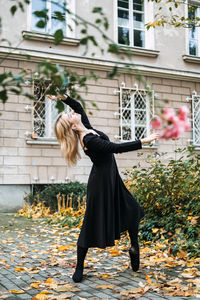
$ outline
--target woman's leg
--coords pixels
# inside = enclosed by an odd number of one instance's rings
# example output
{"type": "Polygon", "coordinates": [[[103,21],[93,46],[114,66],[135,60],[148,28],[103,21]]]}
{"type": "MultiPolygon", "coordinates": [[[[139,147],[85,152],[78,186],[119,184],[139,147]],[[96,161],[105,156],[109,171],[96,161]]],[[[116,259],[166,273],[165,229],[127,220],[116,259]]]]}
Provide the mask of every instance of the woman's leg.
{"type": "Polygon", "coordinates": [[[76,282],[80,282],[81,281],[83,277],[84,261],[86,254],[87,254],[88,248],[84,248],[77,245],[77,263],[76,267],[75,272],[73,275],[72,279],[76,282]]]}
{"type": "Polygon", "coordinates": [[[134,228],[130,228],[128,231],[130,237],[131,243],[131,248],[129,249],[129,253],[131,261],[131,264],[133,271],[137,271],[139,269],[140,259],[139,247],[138,238],[138,226],[134,228]]]}

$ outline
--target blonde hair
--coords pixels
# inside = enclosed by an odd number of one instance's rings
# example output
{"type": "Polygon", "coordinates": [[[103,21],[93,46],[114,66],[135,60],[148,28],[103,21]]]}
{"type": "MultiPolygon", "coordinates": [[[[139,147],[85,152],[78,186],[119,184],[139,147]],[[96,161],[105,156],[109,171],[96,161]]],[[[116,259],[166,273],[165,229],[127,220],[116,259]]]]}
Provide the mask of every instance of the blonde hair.
{"type": "Polygon", "coordinates": [[[66,160],[69,166],[75,165],[80,157],[81,157],[79,151],[79,138],[76,132],[72,129],[71,124],[67,119],[62,118],[63,113],[60,113],[57,118],[54,127],[55,134],[58,141],[60,143],[61,149],[62,154],[66,160]]]}

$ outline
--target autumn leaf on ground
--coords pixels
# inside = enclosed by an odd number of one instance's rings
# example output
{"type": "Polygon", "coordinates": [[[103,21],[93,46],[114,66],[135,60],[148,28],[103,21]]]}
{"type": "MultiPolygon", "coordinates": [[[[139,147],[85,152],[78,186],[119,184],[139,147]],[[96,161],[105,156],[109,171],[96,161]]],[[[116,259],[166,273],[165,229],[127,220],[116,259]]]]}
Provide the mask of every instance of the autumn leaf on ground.
{"type": "Polygon", "coordinates": [[[16,294],[21,294],[25,292],[21,290],[22,291],[12,289],[8,291],[11,291],[9,292],[16,294]]]}
{"type": "Polygon", "coordinates": [[[78,288],[74,286],[76,285],[70,284],[64,284],[66,285],[58,286],[52,289],[55,290],[57,292],[77,292],[82,291],[78,288]]]}
{"type": "Polygon", "coordinates": [[[48,298],[50,300],[63,300],[72,298],[74,295],[75,294],[67,294],[69,295],[65,294],[60,294],[62,295],[53,295],[48,298]]]}
{"type": "Polygon", "coordinates": [[[132,289],[126,291],[122,291],[120,294],[120,296],[124,297],[128,297],[127,299],[133,298],[137,299],[139,298],[147,292],[150,288],[149,286],[143,286],[145,287],[141,287],[132,289]]]}
{"type": "Polygon", "coordinates": [[[96,288],[105,289],[113,289],[116,287],[112,285],[97,285],[96,288]]]}

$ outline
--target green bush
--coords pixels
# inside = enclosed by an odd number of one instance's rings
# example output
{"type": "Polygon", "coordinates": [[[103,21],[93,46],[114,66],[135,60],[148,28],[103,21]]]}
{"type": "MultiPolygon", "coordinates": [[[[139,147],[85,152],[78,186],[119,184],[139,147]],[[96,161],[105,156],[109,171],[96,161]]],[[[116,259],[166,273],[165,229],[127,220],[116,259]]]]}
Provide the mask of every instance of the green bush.
{"type": "Polygon", "coordinates": [[[61,197],[64,194],[67,198],[67,196],[72,197],[72,207],[77,210],[78,202],[78,198],[79,198],[81,202],[83,198],[86,194],[86,188],[87,188],[86,184],[77,182],[68,182],[70,183],[62,184],[55,184],[33,185],[33,189],[32,193],[27,194],[24,199],[29,204],[36,204],[39,202],[43,202],[44,205],[51,208],[51,211],[54,212],[58,210],[57,196],[60,192],[61,197]]]}
{"type": "Polygon", "coordinates": [[[141,239],[148,241],[155,241],[161,238],[169,239],[172,254],[176,254],[180,249],[188,251],[190,256],[195,256],[200,254],[199,243],[200,245],[199,227],[200,195],[200,155],[194,151],[194,146],[182,149],[177,149],[176,153],[181,157],[177,159],[170,159],[168,164],[161,163],[166,153],[162,153],[160,158],[149,155],[147,159],[148,166],[144,168],[140,168],[140,166],[135,166],[130,170],[126,172],[127,180],[125,181],[126,185],[135,196],[145,211],[145,216],[141,221],[140,225],[141,239]]]}

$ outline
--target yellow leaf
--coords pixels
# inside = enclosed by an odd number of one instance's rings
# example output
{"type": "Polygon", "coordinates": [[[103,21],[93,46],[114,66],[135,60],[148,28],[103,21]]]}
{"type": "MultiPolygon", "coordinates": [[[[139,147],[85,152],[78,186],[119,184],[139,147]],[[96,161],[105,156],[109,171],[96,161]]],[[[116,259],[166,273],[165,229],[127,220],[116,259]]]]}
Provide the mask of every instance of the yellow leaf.
{"type": "Polygon", "coordinates": [[[19,272],[27,271],[26,270],[26,268],[22,267],[16,267],[15,270],[19,272]]]}
{"type": "Polygon", "coordinates": [[[152,228],[152,232],[155,233],[156,233],[160,230],[157,228],[152,228]]]}
{"type": "Polygon", "coordinates": [[[29,285],[34,288],[39,289],[39,286],[37,282],[34,282],[29,285]]]}
{"type": "Polygon", "coordinates": [[[45,294],[41,293],[37,294],[34,298],[36,299],[34,300],[45,300],[49,299],[49,296],[45,294]]]}
{"type": "Polygon", "coordinates": [[[11,293],[20,294],[24,293],[24,291],[22,291],[11,289],[10,291],[11,293]]]}
{"type": "Polygon", "coordinates": [[[69,244],[68,246],[61,246],[57,249],[60,251],[65,251],[69,248],[69,244]]]}

